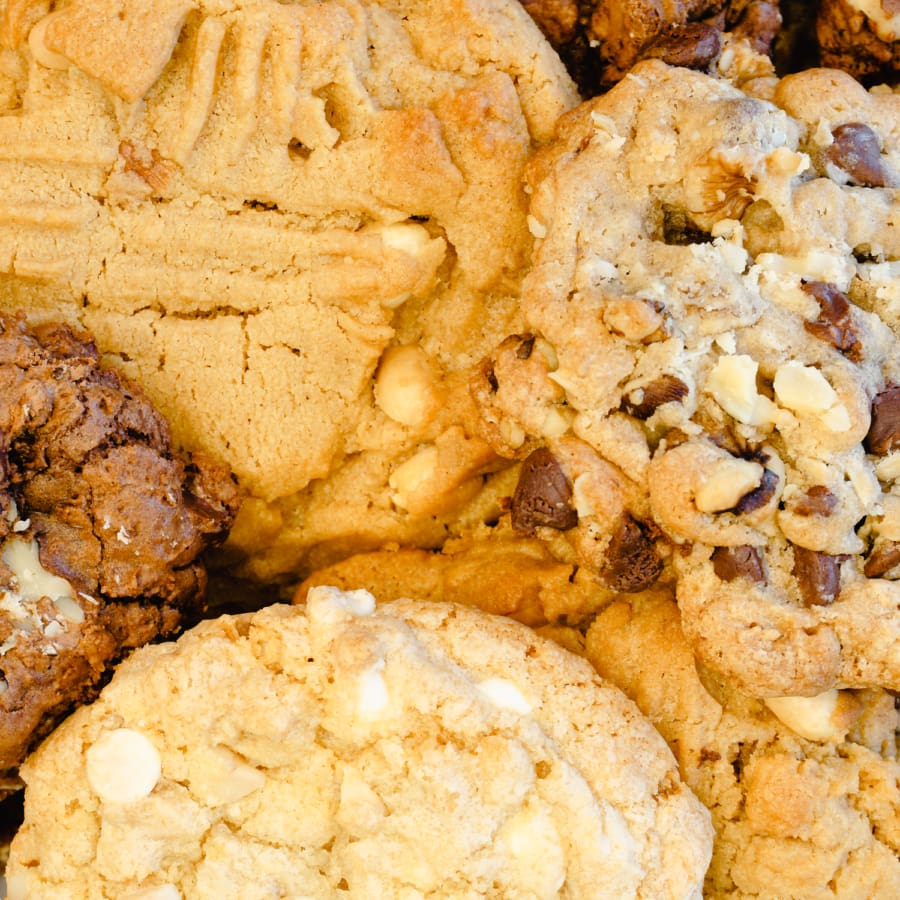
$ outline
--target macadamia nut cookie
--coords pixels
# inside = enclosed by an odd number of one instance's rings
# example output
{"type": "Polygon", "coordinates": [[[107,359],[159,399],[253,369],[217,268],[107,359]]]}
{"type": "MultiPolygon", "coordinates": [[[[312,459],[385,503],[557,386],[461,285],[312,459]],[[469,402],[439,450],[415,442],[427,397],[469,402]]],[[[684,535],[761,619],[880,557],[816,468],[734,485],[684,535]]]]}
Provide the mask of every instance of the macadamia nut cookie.
{"type": "Polygon", "coordinates": [[[115,662],[135,646],[175,633],[183,624],[194,622],[203,610],[207,574],[199,554],[226,536],[237,509],[237,488],[224,468],[198,455],[184,460],[173,451],[167,424],[140,389],[111,368],[104,368],[90,336],[50,323],[30,329],[23,319],[0,315],[0,606],[0,792],[29,749],[78,704],[93,699],[115,662]]]}
{"type": "Polygon", "coordinates": [[[710,851],[709,814],[679,780],[673,757],[656,731],[619,690],[602,683],[588,663],[514,622],[450,604],[399,601],[376,608],[371,593],[316,587],[303,606],[271,606],[255,614],[205,622],[174,643],[144,648],[127,659],[96,703],[77,712],[25,763],[26,821],[13,842],[7,874],[10,900],[144,896],[183,898],[327,897],[599,897],[698,898],[710,851]]]}
{"type": "Polygon", "coordinates": [[[706,671],[699,675],[690,647],[681,634],[678,609],[666,591],[652,591],[610,605],[588,630],[586,652],[603,676],[621,687],[653,721],[675,752],[683,777],[712,812],[716,835],[713,857],[704,888],[705,898],[754,898],[758,900],[820,900],[893,897],[900,882],[900,779],[898,712],[893,696],[879,690],[830,690],[813,697],[749,699],[706,671]]]}
{"type": "Polygon", "coordinates": [[[507,332],[517,317],[516,290],[530,249],[521,176],[526,156],[578,97],[560,61],[516,0],[252,2],[169,0],[149,7],[134,0],[65,0],[0,2],[0,186],[0,302],[81,323],[161,407],[179,444],[213,453],[232,467],[247,498],[232,540],[230,561],[254,558],[253,574],[266,581],[302,565],[310,546],[336,556],[390,539],[433,544],[473,499],[497,460],[487,447],[469,437],[452,402],[454,371],[507,332]],[[343,518],[319,516],[322,506],[344,509],[343,518]]]}
{"type": "Polygon", "coordinates": [[[480,434],[499,454],[521,461],[509,522],[522,534],[542,536],[560,557],[590,569],[615,591],[640,591],[672,571],[688,639],[701,660],[751,696],[813,694],[839,687],[900,688],[900,592],[893,522],[897,490],[893,459],[900,415],[895,269],[900,258],[900,95],[865,90],[847,74],[819,68],[775,83],[769,101],[752,96],[719,78],[646,60],[611,91],[563,118],[556,143],[538,153],[529,169],[535,259],[522,291],[527,330],[505,339],[473,372],[470,391],[481,412],[480,434]]]}

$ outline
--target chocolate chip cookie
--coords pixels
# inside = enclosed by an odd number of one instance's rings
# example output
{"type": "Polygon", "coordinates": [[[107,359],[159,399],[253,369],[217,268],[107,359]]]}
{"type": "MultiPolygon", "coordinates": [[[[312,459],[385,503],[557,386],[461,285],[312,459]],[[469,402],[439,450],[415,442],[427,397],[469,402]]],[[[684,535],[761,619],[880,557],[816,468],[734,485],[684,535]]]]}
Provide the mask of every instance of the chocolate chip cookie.
{"type": "Polygon", "coordinates": [[[481,435],[500,455],[520,461],[519,480],[510,500],[512,527],[547,540],[554,553],[594,572],[612,589],[645,590],[666,572],[674,575],[686,634],[699,658],[750,695],[816,694],[839,686],[900,688],[900,631],[894,521],[898,363],[896,284],[900,171],[900,96],[865,89],[846,73],[820,69],[789,76],[771,85],[764,100],[720,78],[645,60],[611,91],[562,118],[557,142],[538,154],[529,169],[531,228],[537,240],[532,269],[524,283],[523,304],[528,330],[508,337],[472,372],[471,393],[481,412],[481,435]]]}

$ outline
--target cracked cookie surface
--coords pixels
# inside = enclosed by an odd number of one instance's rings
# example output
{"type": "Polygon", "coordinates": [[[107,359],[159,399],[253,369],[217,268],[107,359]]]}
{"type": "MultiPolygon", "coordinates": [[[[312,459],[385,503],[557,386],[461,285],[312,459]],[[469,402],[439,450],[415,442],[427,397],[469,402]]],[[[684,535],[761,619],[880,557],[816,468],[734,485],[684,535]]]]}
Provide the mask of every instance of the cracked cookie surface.
{"type": "Polygon", "coordinates": [[[27,326],[24,319],[0,315],[0,524],[0,773],[12,773],[30,748],[79,703],[92,699],[117,660],[133,647],[176,632],[182,624],[196,620],[203,608],[207,574],[200,553],[226,536],[237,509],[237,489],[223,467],[199,455],[186,460],[172,450],[167,424],[140,389],[114,370],[104,368],[90,336],[59,325],[27,326]]]}
{"type": "Polygon", "coordinates": [[[122,665],[95,705],[78,710],[26,763],[26,821],[13,842],[7,874],[11,900],[39,894],[46,898],[105,898],[142,890],[168,898],[293,896],[404,897],[697,897],[709,859],[709,814],[678,780],[674,759],[658,734],[621,692],[601,681],[588,663],[517,623],[451,604],[402,601],[376,606],[370,593],[317,587],[302,606],[273,606],[254,614],[203,623],[176,642],[141,649],[122,665]]]}
{"type": "Polygon", "coordinates": [[[752,695],[813,694],[838,685],[900,687],[898,597],[894,529],[898,360],[896,275],[900,172],[900,96],[866,89],[845,73],[820,68],[765,83],[765,100],[711,76],[650,61],[641,63],[611,91],[563,118],[556,143],[538,153],[529,170],[535,259],[522,291],[528,333],[511,336],[474,369],[470,391],[481,412],[481,435],[500,455],[523,461],[509,519],[522,533],[539,535],[617,590],[638,591],[665,572],[674,572],[686,633],[700,659],[752,695]]]}
{"type": "Polygon", "coordinates": [[[141,383],[167,417],[179,444],[212,452],[233,468],[248,499],[233,537],[231,561],[255,558],[255,576],[268,580],[302,564],[309,548],[363,548],[389,538],[434,544],[491,468],[492,454],[451,424],[439,401],[456,369],[516,321],[516,287],[530,248],[521,178],[526,154],[577,96],[561,62],[516,2],[223,2],[168,0],[147,16],[144,3],[77,0],[50,5],[40,0],[13,0],[2,5],[0,152],[0,302],[90,327],[101,349],[141,383]],[[375,397],[374,374],[391,366],[384,354],[393,344],[420,346],[431,399],[411,407],[375,397]],[[427,446],[450,487],[411,511],[388,482],[396,468],[427,446]],[[337,500],[347,516],[326,524],[318,509],[337,500]]]}

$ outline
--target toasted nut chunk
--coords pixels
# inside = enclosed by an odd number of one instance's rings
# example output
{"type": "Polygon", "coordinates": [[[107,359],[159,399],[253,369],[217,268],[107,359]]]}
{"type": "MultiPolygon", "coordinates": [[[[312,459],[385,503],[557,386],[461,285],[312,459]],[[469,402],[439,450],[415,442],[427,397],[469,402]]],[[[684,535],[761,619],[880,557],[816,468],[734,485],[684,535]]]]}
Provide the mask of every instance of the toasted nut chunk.
{"type": "Polygon", "coordinates": [[[426,353],[419,347],[408,345],[392,347],[385,351],[376,376],[374,391],[376,403],[392,420],[404,425],[422,427],[432,418],[437,405],[434,371],[426,353]]]}
{"type": "Polygon", "coordinates": [[[389,478],[389,485],[394,492],[392,499],[395,505],[403,509],[408,509],[413,503],[413,499],[416,493],[432,476],[437,466],[438,458],[438,451],[436,446],[432,444],[421,449],[416,454],[399,465],[392,473],[389,478]]]}
{"type": "Polygon", "coordinates": [[[764,473],[763,466],[756,462],[735,458],[725,458],[716,461],[711,468],[709,476],[696,493],[695,502],[697,508],[703,512],[714,513],[735,508],[743,497],[759,487],[764,473]]]}
{"type": "Polygon", "coordinates": [[[857,700],[848,692],[832,689],[818,695],[810,697],[799,696],[766,698],[765,703],[778,719],[802,737],[812,741],[824,741],[837,743],[842,742],[862,710],[857,700]]]}

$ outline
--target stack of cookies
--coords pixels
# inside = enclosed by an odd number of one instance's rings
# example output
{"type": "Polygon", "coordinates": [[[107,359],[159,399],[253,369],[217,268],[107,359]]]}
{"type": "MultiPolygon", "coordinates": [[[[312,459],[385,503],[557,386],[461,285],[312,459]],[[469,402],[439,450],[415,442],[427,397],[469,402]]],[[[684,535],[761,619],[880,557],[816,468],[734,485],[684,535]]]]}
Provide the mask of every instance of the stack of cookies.
{"type": "Polygon", "coordinates": [[[26,798],[6,871],[8,898],[254,898],[894,898],[900,891],[900,99],[900,16],[886,0],[631,2],[435,0],[219,0],[6,0],[0,3],[0,323],[0,542],[0,791],[26,798]]]}

